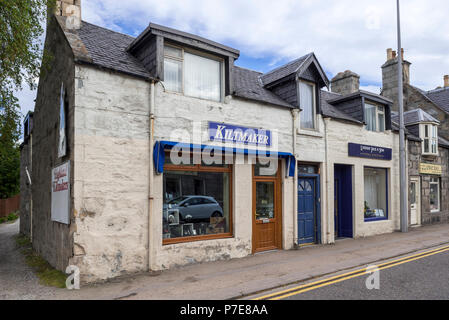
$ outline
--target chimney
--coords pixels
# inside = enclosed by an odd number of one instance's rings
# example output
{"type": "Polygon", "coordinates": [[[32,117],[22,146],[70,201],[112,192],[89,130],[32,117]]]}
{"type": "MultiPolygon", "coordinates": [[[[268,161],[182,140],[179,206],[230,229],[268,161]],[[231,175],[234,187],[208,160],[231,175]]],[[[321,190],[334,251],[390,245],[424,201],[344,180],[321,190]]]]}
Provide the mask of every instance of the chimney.
{"type": "Polygon", "coordinates": [[[389,61],[393,59],[393,52],[391,48],[388,48],[387,51],[387,61],[389,61]]]}
{"type": "Polygon", "coordinates": [[[68,29],[79,29],[81,25],[81,0],[56,0],[56,4],[54,12],[55,15],[60,16],[67,17],[66,24],[68,29]]]}
{"type": "Polygon", "coordinates": [[[449,75],[445,75],[444,78],[444,88],[448,88],[449,86],[449,75]]]}
{"type": "MultiPolygon", "coordinates": [[[[398,72],[397,67],[398,59],[397,52],[392,50],[391,53],[391,58],[390,60],[389,51],[391,49],[387,49],[387,60],[382,67],[382,95],[387,98],[393,100],[393,104],[392,111],[398,111],[398,72]]],[[[401,49],[402,56],[403,74],[403,82],[405,86],[410,84],[410,67],[411,63],[404,59],[404,49],[401,49]]]]}
{"type": "Polygon", "coordinates": [[[360,83],[360,76],[357,74],[349,70],[344,71],[346,72],[341,72],[336,75],[331,81],[331,91],[335,93],[340,93],[338,94],[347,95],[359,91],[360,83]]]}

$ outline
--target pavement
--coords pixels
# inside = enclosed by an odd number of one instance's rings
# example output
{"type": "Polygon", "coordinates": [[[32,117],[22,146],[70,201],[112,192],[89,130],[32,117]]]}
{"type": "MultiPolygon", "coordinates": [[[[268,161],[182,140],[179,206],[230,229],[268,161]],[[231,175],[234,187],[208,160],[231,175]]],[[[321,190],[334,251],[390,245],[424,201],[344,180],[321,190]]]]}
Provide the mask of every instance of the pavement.
{"type": "MultiPolygon", "coordinates": [[[[215,300],[238,299],[271,289],[278,288],[361,266],[365,266],[378,262],[444,244],[449,243],[449,224],[410,228],[410,233],[394,233],[364,238],[339,240],[333,245],[318,245],[287,251],[273,251],[237,259],[197,264],[154,273],[145,273],[127,276],[101,283],[82,286],[81,290],[70,291],[65,289],[45,288],[38,297],[29,294],[25,299],[91,299],[180,300],[215,300]]],[[[7,290],[14,292],[16,286],[21,287],[34,283],[17,277],[15,281],[9,281],[7,290]]],[[[24,270],[20,260],[15,259],[13,263],[7,263],[5,268],[15,268],[14,270],[24,270]],[[19,264],[16,268],[14,264],[19,264]]],[[[0,271],[0,300],[2,297],[4,276],[2,267],[0,271]]],[[[3,259],[10,259],[9,253],[0,252],[0,267],[3,259]]],[[[4,226],[0,226],[0,235],[4,234],[4,226]]],[[[16,297],[17,293],[9,296],[16,297]]]]}

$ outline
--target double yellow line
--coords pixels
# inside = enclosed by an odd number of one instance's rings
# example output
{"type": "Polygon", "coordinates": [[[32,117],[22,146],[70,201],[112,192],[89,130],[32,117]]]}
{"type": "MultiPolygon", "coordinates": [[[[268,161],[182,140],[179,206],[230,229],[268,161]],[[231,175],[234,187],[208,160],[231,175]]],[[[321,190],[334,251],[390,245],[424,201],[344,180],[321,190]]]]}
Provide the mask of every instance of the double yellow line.
{"type": "MultiPolygon", "coordinates": [[[[336,283],[365,275],[373,269],[369,268],[363,268],[354,271],[339,275],[334,276],[329,278],[306,284],[291,288],[259,297],[252,300],[278,300],[303,293],[336,283]]],[[[449,251],[449,245],[439,248],[430,250],[416,254],[391,261],[377,265],[379,271],[385,269],[427,257],[447,251],[449,251]]]]}

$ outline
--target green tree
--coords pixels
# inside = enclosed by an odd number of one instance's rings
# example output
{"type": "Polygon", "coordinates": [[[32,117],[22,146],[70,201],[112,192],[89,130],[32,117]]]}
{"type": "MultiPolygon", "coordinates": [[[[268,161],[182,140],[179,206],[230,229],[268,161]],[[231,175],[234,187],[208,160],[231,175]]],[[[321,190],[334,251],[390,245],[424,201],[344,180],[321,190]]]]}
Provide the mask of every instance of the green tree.
{"type": "Polygon", "coordinates": [[[18,112],[13,108],[9,108],[0,106],[0,199],[8,198],[19,193],[20,181],[20,152],[18,144],[20,136],[20,117],[18,112]]]}
{"type": "Polygon", "coordinates": [[[20,152],[18,146],[18,142],[20,135],[20,108],[14,92],[21,90],[23,85],[29,85],[31,90],[36,89],[37,83],[41,70],[41,62],[49,60],[47,55],[43,54],[43,34],[48,10],[53,10],[55,6],[55,0],[0,0],[0,198],[8,197],[19,192],[20,152]]]}

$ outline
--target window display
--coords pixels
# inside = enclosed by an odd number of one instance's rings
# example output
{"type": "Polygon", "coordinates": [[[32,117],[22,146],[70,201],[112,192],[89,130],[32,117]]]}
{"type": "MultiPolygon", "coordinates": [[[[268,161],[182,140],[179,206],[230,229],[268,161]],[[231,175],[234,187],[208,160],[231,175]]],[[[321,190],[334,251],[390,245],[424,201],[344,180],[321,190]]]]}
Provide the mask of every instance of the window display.
{"type": "Polygon", "coordinates": [[[387,198],[387,192],[388,188],[387,181],[387,169],[379,168],[372,168],[364,167],[364,192],[365,196],[364,209],[364,215],[365,221],[374,220],[378,220],[387,219],[388,215],[387,198]]]}
{"type": "Polygon", "coordinates": [[[213,167],[201,165],[185,166],[176,166],[172,164],[168,164],[164,169],[164,182],[163,227],[163,236],[164,242],[172,243],[173,239],[184,240],[190,240],[187,238],[231,234],[231,207],[230,203],[231,173],[231,166],[213,167]]]}

